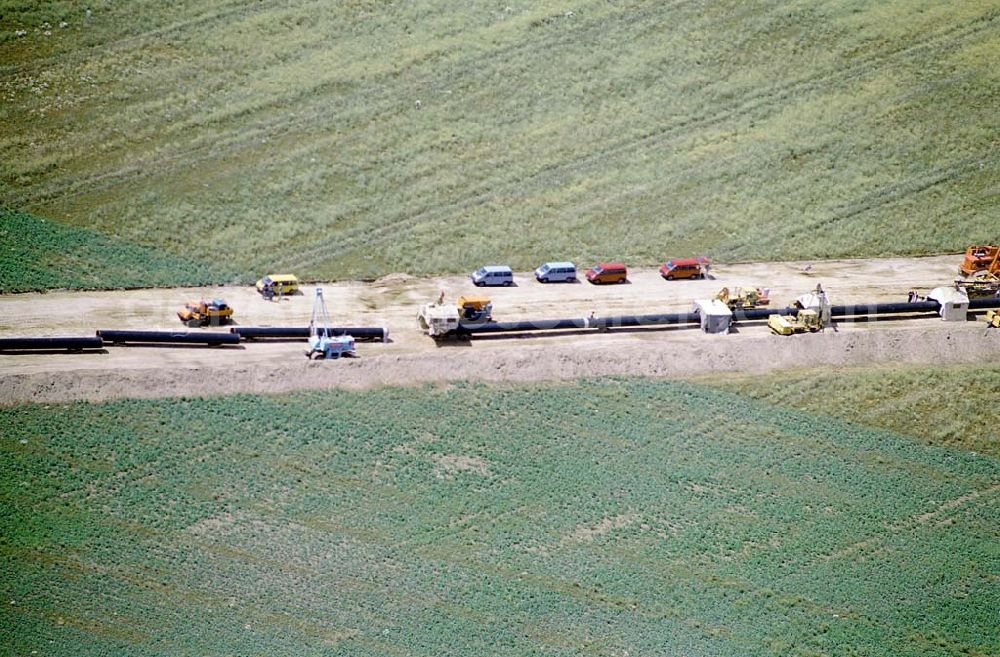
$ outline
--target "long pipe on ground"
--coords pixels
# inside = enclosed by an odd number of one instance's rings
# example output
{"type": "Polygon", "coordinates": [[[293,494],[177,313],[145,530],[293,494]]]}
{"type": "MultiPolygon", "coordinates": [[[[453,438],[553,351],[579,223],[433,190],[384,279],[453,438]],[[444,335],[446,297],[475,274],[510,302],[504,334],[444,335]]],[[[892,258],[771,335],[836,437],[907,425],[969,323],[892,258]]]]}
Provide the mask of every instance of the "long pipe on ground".
{"type": "Polygon", "coordinates": [[[673,313],[642,315],[630,315],[606,317],[598,317],[590,321],[591,325],[600,328],[635,327],[642,326],[699,323],[700,319],[697,312],[689,312],[685,313],[673,313]]]}
{"type": "Polygon", "coordinates": [[[832,317],[880,315],[935,312],[939,310],[940,305],[937,301],[930,300],[926,301],[903,302],[874,304],[862,304],[832,305],[830,309],[832,317]]]}
{"type": "MultiPolygon", "coordinates": [[[[243,339],[307,339],[311,333],[308,327],[230,327],[230,332],[239,336],[243,339]]],[[[357,340],[375,340],[387,342],[389,333],[388,329],[383,327],[333,327],[328,330],[332,336],[350,335],[357,340]]]]}
{"type": "Polygon", "coordinates": [[[797,311],[795,307],[775,308],[766,308],[742,309],[733,311],[733,322],[744,321],[750,321],[766,319],[772,314],[787,315],[794,315],[797,311]]]}
{"type": "Polygon", "coordinates": [[[558,319],[556,320],[536,320],[513,322],[486,322],[482,323],[468,322],[459,322],[458,333],[483,333],[512,332],[542,330],[566,330],[594,328],[593,324],[588,327],[588,319],[558,319]]]}
{"type": "MultiPolygon", "coordinates": [[[[701,321],[697,312],[648,315],[631,315],[574,319],[536,320],[510,322],[460,323],[458,333],[469,334],[557,330],[577,330],[679,324],[697,324],[701,321]]],[[[850,317],[936,313],[940,306],[935,300],[873,304],[834,305],[830,307],[832,317],[850,317]]],[[[772,314],[793,315],[799,310],[794,307],[779,308],[761,308],[737,310],[733,312],[733,321],[750,321],[767,319],[772,314]]],[[[969,310],[1000,307],[1000,298],[970,300],[969,310]]]]}
{"type": "Polygon", "coordinates": [[[990,297],[988,298],[974,299],[969,301],[969,310],[977,310],[995,308],[1000,308],[1000,297],[990,297]]]}
{"type": "Polygon", "coordinates": [[[72,351],[85,350],[95,350],[103,348],[103,339],[99,337],[91,337],[46,337],[24,338],[0,338],[0,351],[60,350],[68,350],[72,351]]]}
{"type": "Polygon", "coordinates": [[[458,332],[471,334],[479,333],[515,332],[542,330],[570,330],[599,329],[694,323],[700,322],[697,312],[647,315],[630,315],[586,318],[547,320],[533,320],[513,322],[460,323],[458,332]]]}
{"type": "Polygon", "coordinates": [[[98,330],[96,334],[106,342],[118,344],[125,343],[191,344],[205,344],[210,345],[239,344],[240,339],[239,335],[227,332],[196,332],[174,331],[114,330],[98,330]]]}

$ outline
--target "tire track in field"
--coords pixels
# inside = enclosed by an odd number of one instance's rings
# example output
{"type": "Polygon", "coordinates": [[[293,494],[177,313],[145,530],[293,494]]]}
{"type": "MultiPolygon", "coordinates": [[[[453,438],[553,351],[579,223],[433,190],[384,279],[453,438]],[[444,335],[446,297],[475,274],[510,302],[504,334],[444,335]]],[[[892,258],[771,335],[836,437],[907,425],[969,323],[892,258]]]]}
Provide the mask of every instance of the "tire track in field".
{"type": "Polygon", "coordinates": [[[25,73],[37,73],[53,67],[73,68],[100,54],[108,55],[125,53],[159,39],[218,21],[223,21],[232,16],[242,13],[247,7],[247,3],[240,0],[214,0],[207,11],[170,24],[159,26],[149,30],[89,45],[83,44],[68,51],[40,58],[36,58],[14,65],[0,65],[0,74],[25,73]]]}
{"type": "MultiPolygon", "coordinates": [[[[448,204],[427,207],[414,213],[381,222],[376,226],[366,225],[340,232],[305,249],[299,250],[295,263],[310,263],[329,260],[331,256],[351,252],[357,243],[369,247],[386,239],[398,240],[414,231],[415,227],[433,217],[458,214],[463,210],[524,188],[527,181],[535,182],[535,187],[545,187],[544,182],[556,183],[558,178],[568,175],[575,175],[601,167],[606,167],[608,158],[636,153],[640,149],[649,150],[659,148],[672,137],[686,131],[705,128],[765,109],[769,106],[786,101],[801,90],[823,87],[831,79],[853,79],[861,76],[873,65],[872,61],[862,61],[847,69],[837,69],[834,75],[820,75],[803,78],[778,86],[774,92],[756,94],[745,99],[741,106],[701,119],[693,119],[636,137],[621,141],[603,150],[572,160],[554,164],[522,177],[509,179],[503,183],[475,190],[472,194],[448,204]]],[[[880,53],[875,63],[882,63],[918,49],[928,49],[959,28],[955,28],[916,44],[907,45],[887,54],[880,53]]],[[[988,28],[974,25],[963,36],[968,37],[988,28]]],[[[691,169],[674,175],[690,175],[691,169]]],[[[717,159],[710,166],[715,169],[719,164],[717,159]]]]}
{"type": "Polygon", "coordinates": [[[825,554],[821,555],[798,568],[814,564],[817,560],[827,562],[851,557],[882,542],[890,536],[915,530],[933,521],[944,520],[952,517],[949,513],[981,498],[987,498],[1000,493],[1000,481],[985,488],[971,491],[958,497],[940,503],[932,510],[913,515],[886,526],[884,530],[825,554]]]}
{"type": "MultiPolygon", "coordinates": [[[[244,128],[230,130],[228,140],[222,135],[215,135],[203,145],[165,157],[151,153],[126,166],[69,182],[63,186],[32,196],[28,193],[15,198],[10,204],[22,206],[29,202],[44,203],[52,199],[77,196],[87,193],[100,193],[127,179],[132,180],[157,177],[169,171],[187,168],[191,165],[217,159],[220,143],[224,150],[238,150],[238,146],[258,143],[260,134],[268,134],[277,127],[288,133],[298,128],[305,128],[321,123],[322,114],[311,115],[296,111],[296,117],[289,121],[284,114],[273,117],[270,123],[250,133],[244,128]],[[154,160],[158,169],[145,166],[154,160]]],[[[345,83],[341,80],[331,80],[306,89],[297,90],[292,95],[275,97],[251,109],[238,109],[225,116],[229,118],[249,112],[258,113],[277,108],[283,108],[303,97],[313,97],[321,93],[334,91],[345,83]]],[[[371,95],[366,95],[362,87],[361,98],[374,97],[374,101],[368,100],[361,105],[374,104],[370,123],[374,123],[383,115],[390,114],[399,107],[397,89],[383,86],[371,86],[371,95]]],[[[531,51],[538,42],[519,42],[506,48],[491,51],[470,59],[466,71],[477,69],[500,56],[515,53],[520,50],[531,51]]],[[[186,131],[200,129],[224,119],[219,118],[207,123],[178,122],[164,131],[165,136],[183,135],[186,131]]],[[[311,101],[320,110],[329,108],[328,98],[323,97],[311,101]]],[[[556,45],[576,42],[576,32],[556,40],[556,45]]],[[[446,50],[442,48],[423,55],[422,60],[446,50]]],[[[446,76],[437,76],[436,81],[440,84],[446,76]]]]}
{"type": "MultiPolygon", "coordinates": [[[[894,204],[905,198],[922,193],[938,185],[961,178],[961,173],[972,169],[985,158],[981,153],[957,161],[950,166],[935,167],[921,175],[879,187],[858,199],[834,209],[828,215],[809,220],[803,216],[794,226],[790,226],[783,232],[791,236],[802,233],[807,234],[851,218],[859,216],[880,207],[894,204]]],[[[986,155],[986,159],[992,163],[997,162],[992,151],[986,155]]]]}
{"type": "MultiPolygon", "coordinates": [[[[906,45],[889,52],[880,51],[853,63],[851,67],[793,80],[742,99],[741,105],[705,118],[695,118],[652,132],[628,138],[599,151],[568,161],[551,164],[531,173],[494,184],[486,182],[471,193],[446,205],[429,205],[412,213],[400,214],[375,226],[361,226],[341,232],[300,252],[296,262],[315,262],[329,259],[331,254],[336,255],[356,250],[357,245],[369,246],[390,237],[396,239],[415,230],[412,224],[422,223],[430,218],[457,214],[463,210],[519,188],[527,181],[533,181],[536,186],[568,174],[587,171],[611,158],[659,146],[681,132],[714,125],[726,120],[766,109],[769,105],[786,100],[797,90],[815,88],[830,80],[843,80],[856,78],[878,64],[920,49],[930,49],[946,39],[968,38],[987,28],[994,18],[991,14],[928,36],[922,41],[906,45]]],[[[63,193],[68,196],[98,192],[113,187],[123,178],[132,177],[148,178],[162,175],[162,163],[168,163],[166,171],[218,159],[219,139],[200,147],[201,154],[193,156],[188,152],[157,160],[159,168],[155,174],[150,169],[139,164],[104,173],[70,185],[63,193]],[[95,188],[94,182],[106,183],[95,188]]],[[[247,134],[232,132],[233,139],[223,145],[223,150],[238,150],[248,143],[247,134]]],[[[308,115],[295,118],[291,128],[314,125],[322,114],[308,115]]],[[[288,98],[281,98],[250,111],[262,112],[272,104],[276,106],[286,102],[288,98]]],[[[275,117],[274,122],[253,133],[253,138],[279,124],[280,117],[275,117]]],[[[508,53],[530,49],[530,44],[519,43],[510,47],[508,53]]],[[[39,201],[61,195],[58,189],[41,196],[39,201]]],[[[391,91],[384,88],[377,98],[391,97],[391,91]]],[[[393,104],[378,114],[391,112],[393,104]]],[[[482,56],[495,57],[496,50],[482,56]]],[[[290,126],[283,122],[286,133],[290,126]]],[[[578,35],[566,35],[566,40],[578,35]]]]}
{"type": "MultiPolygon", "coordinates": [[[[790,81],[746,99],[741,107],[702,119],[695,119],[622,141],[602,151],[589,154],[574,161],[555,164],[518,179],[509,179],[507,185],[514,188],[526,179],[537,178],[540,174],[555,175],[562,171],[575,169],[578,163],[594,165],[609,156],[627,153],[644,144],[648,147],[663,141],[669,133],[713,125],[729,118],[743,115],[766,104],[767,100],[775,96],[784,101],[795,89],[837,77],[856,77],[850,74],[852,68],[858,74],[872,62],[878,64],[898,55],[929,47],[955,34],[967,38],[981,31],[976,23],[993,21],[994,14],[974,20],[963,26],[954,26],[912,44],[900,47],[893,51],[880,51],[865,59],[856,61],[850,69],[842,69],[790,81]],[[754,101],[750,107],[746,107],[750,101],[754,101]]],[[[247,139],[243,131],[230,133],[235,137],[227,142],[216,137],[201,147],[164,158],[149,154],[148,160],[156,159],[156,172],[144,161],[82,180],[63,189],[56,189],[35,198],[35,202],[43,203],[52,198],[78,195],[84,193],[98,193],[116,185],[120,180],[156,177],[167,171],[190,167],[190,165],[217,159],[217,151],[221,140],[225,150],[238,150],[241,144],[256,143],[261,132],[269,132],[273,126],[281,126],[286,133],[291,129],[314,124],[322,115],[297,117],[289,123],[276,116],[272,126],[263,127],[247,139]],[[109,181],[105,186],[95,185],[100,181],[109,181]],[[200,151],[201,155],[191,155],[200,151]]],[[[451,204],[457,209],[484,202],[494,186],[451,204]]],[[[281,107],[289,102],[289,97],[280,97],[251,110],[258,113],[270,107],[281,107]]],[[[500,53],[512,53],[534,50],[533,43],[519,42],[500,53]]],[[[556,45],[575,41],[578,35],[574,32],[554,41],[556,45]]],[[[471,63],[494,59],[498,51],[490,51],[471,63]]],[[[391,112],[398,102],[393,102],[382,110],[375,113],[375,117],[391,112]]],[[[396,98],[392,89],[383,88],[381,98],[396,98]]],[[[326,85],[299,92],[308,95],[325,90],[326,85]]],[[[382,224],[386,228],[392,223],[401,223],[410,219],[408,215],[382,224]]],[[[325,84],[335,87],[343,83],[337,80],[325,84]]],[[[181,131],[192,127],[181,124],[176,130],[181,131]]],[[[321,108],[327,105],[317,99],[316,104],[321,108]]],[[[433,206],[422,212],[433,212],[437,206],[433,206]]],[[[23,195],[17,202],[26,203],[23,195]]],[[[467,65],[466,70],[470,72],[474,68],[467,65]]],[[[329,244],[322,249],[330,250],[329,244]]]]}

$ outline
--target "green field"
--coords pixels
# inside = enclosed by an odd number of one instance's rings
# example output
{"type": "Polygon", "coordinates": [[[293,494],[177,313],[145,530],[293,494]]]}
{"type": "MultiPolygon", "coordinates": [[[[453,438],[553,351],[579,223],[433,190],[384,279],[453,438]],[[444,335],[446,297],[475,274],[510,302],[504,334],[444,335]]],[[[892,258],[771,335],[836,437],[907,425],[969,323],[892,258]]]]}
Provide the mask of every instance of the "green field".
{"type": "Polygon", "coordinates": [[[993,397],[1000,388],[1000,364],[986,363],[981,365],[925,366],[887,366],[859,369],[808,371],[760,376],[734,375],[722,383],[721,387],[768,404],[836,416],[846,420],[900,432],[932,443],[966,449],[1000,458],[1000,407],[993,397]]]}
{"type": "Polygon", "coordinates": [[[540,260],[619,258],[636,265],[699,252],[727,261],[941,252],[1000,237],[996,107],[1000,106],[1000,7],[980,0],[871,0],[735,2],[389,2],[293,0],[281,3],[210,2],[46,3],[0,0],[0,205],[98,232],[116,243],[154,247],[191,262],[223,261],[246,277],[281,268],[308,278],[370,278],[396,270],[419,274],[467,270],[488,261],[533,268],[540,260]]]}
{"type": "Polygon", "coordinates": [[[780,410],[740,395],[688,383],[607,380],[537,387],[464,385],[430,388],[18,407],[0,410],[0,561],[0,631],[10,654],[137,655],[516,655],[910,656],[1000,654],[996,612],[1000,605],[1000,460],[800,411],[780,410]]]}
{"type": "Polygon", "coordinates": [[[240,281],[238,271],[225,263],[182,258],[156,249],[113,240],[93,231],[57,223],[27,213],[0,210],[0,291],[19,292],[57,288],[83,289],[130,288],[175,285],[203,285],[219,281],[240,281]]]}

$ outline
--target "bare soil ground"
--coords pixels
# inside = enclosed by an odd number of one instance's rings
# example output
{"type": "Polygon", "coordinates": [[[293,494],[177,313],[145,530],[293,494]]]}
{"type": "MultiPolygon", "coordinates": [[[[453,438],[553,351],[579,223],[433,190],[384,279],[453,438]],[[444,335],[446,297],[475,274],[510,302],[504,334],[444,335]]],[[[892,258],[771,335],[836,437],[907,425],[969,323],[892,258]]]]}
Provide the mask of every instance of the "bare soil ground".
{"type": "MultiPolygon", "coordinates": [[[[515,287],[481,290],[462,277],[418,279],[398,273],[371,283],[348,282],[322,285],[334,325],[389,327],[390,343],[358,343],[359,358],[327,362],[307,362],[302,342],[249,342],[237,347],[108,347],[103,353],[0,354],[0,404],[113,398],[288,391],[297,389],[416,384],[457,380],[538,381],[605,375],[693,376],[728,371],[756,371],[879,362],[965,362],[1000,356],[1000,335],[986,331],[980,322],[958,324],[932,319],[838,324],[835,330],[786,338],[771,335],[761,323],[739,325],[731,335],[716,336],[681,328],[621,329],[602,334],[575,332],[529,336],[496,335],[467,341],[436,343],[421,333],[415,323],[416,308],[444,291],[449,300],[465,293],[487,293],[494,299],[496,320],[544,319],[690,310],[693,299],[712,297],[722,286],[767,286],[777,307],[822,283],[834,303],[903,301],[911,288],[923,293],[954,280],[958,257],[942,257],[748,264],[719,267],[710,280],[665,282],[654,269],[634,270],[627,285],[538,284],[529,273],[517,273],[515,287]]],[[[304,326],[310,321],[314,286],[305,286],[303,294],[267,303],[251,287],[229,287],[15,295],[0,298],[0,336],[89,335],[101,328],[183,329],[174,312],[187,298],[223,297],[233,306],[238,324],[261,326],[304,326]]]]}

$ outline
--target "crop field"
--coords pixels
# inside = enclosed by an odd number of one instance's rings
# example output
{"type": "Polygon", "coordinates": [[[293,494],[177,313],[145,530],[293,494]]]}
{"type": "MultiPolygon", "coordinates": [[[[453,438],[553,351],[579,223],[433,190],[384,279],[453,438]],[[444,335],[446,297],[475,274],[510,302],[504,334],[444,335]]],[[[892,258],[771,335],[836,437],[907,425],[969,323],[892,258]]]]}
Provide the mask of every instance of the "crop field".
{"type": "Polygon", "coordinates": [[[995,456],[927,444],[903,435],[769,404],[702,385],[652,380],[599,380],[537,387],[463,385],[366,391],[16,407],[0,410],[0,556],[3,566],[0,630],[10,654],[139,655],[652,655],[908,656],[1000,654],[996,613],[1000,605],[1000,463],[995,456]]]}
{"type": "MultiPolygon", "coordinates": [[[[727,261],[951,252],[1000,235],[996,109],[1000,101],[1000,12],[995,3],[967,0],[688,2],[328,2],[293,0],[277,4],[233,2],[28,3],[0,1],[0,205],[97,232],[115,242],[151,247],[187,260],[193,250],[233,266],[244,276],[285,268],[307,278],[372,278],[395,270],[417,274],[459,272],[490,261],[532,268],[541,260],[619,258],[641,266],[669,257],[703,253],[727,261]]],[[[15,234],[12,248],[27,249],[27,236],[15,234]]]]}
{"type": "Polygon", "coordinates": [[[57,288],[77,289],[154,287],[171,284],[202,285],[221,280],[239,280],[239,276],[223,262],[181,258],[156,249],[113,240],[92,231],[61,224],[26,213],[0,210],[0,292],[19,292],[57,288]]]}
{"type": "Polygon", "coordinates": [[[1000,364],[984,363],[976,365],[934,366],[900,366],[784,373],[780,375],[747,377],[738,375],[723,383],[721,387],[768,404],[836,416],[851,421],[901,432],[936,444],[962,448],[1000,458],[1000,408],[995,401],[995,392],[1000,389],[1000,364]]]}

